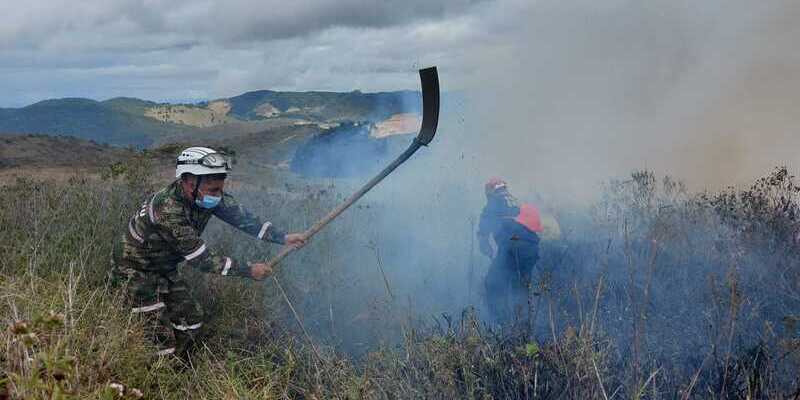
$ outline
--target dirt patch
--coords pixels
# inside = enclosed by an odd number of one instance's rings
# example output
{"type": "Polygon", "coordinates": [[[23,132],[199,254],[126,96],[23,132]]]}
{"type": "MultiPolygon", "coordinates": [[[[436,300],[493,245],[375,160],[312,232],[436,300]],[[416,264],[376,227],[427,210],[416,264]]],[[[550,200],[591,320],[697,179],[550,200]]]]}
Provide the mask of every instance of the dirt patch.
{"type": "Polygon", "coordinates": [[[234,120],[226,115],[230,109],[230,105],[223,101],[211,103],[208,108],[195,106],[177,105],[167,105],[149,108],[145,112],[145,116],[151,118],[164,122],[168,122],[198,127],[210,127],[228,123],[234,120]]]}
{"type": "Polygon", "coordinates": [[[415,133],[421,125],[421,115],[414,113],[402,113],[400,114],[395,114],[383,121],[376,123],[374,127],[370,132],[370,136],[377,138],[381,138],[401,134],[408,134],[415,133]]]}
{"type": "Polygon", "coordinates": [[[257,115],[262,117],[269,118],[274,117],[280,114],[280,110],[275,107],[269,103],[265,103],[260,105],[254,110],[257,115]]]}
{"type": "Polygon", "coordinates": [[[213,102],[209,103],[208,108],[210,110],[218,116],[223,117],[227,116],[231,109],[231,106],[229,102],[224,100],[213,101],[213,102]]]}

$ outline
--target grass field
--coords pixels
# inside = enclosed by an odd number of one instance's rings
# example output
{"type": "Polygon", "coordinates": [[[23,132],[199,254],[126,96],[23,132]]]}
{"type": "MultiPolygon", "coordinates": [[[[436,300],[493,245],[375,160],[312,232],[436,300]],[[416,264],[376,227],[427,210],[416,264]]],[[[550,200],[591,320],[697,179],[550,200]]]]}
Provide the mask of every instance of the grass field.
{"type": "MultiPolygon", "coordinates": [[[[256,282],[203,275],[187,270],[209,318],[206,340],[189,360],[151,358],[140,320],[126,312],[119,292],[106,281],[112,243],[143,195],[169,178],[151,173],[159,161],[140,156],[90,177],[63,179],[8,179],[3,182],[4,204],[0,211],[0,317],[7,326],[0,334],[3,398],[204,398],[211,399],[256,398],[382,398],[551,399],[798,398],[800,351],[800,268],[794,236],[797,230],[796,182],[780,168],[746,190],[688,194],[681,184],[644,171],[606,185],[603,197],[587,210],[557,210],[564,234],[559,240],[544,243],[529,307],[513,327],[487,325],[479,299],[481,270],[477,270],[470,301],[447,300],[436,291],[465,292],[464,265],[451,266],[453,253],[469,254],[469,240],[453,241],[448,252],[419,245],[434,235],[450,235],[435,223],[411,237],[402,229],[390,237],[378,236],[364,224],[380,225],[385,209],[373,202],[351,211],[285,264],[277,277],[287,296],[272,281],[256,282]],[[408,256],[408,247],[425,254],[425,271],[408,256]],[[294,305],[310,337],[305,336],[287,303],[294,305]]],[[[253,184],[234,186],[239,197],[260,215],[277,215],[274,222],[294,230],[303,228],[341,198],[335,185],[288,183],[280,173],[253,184]],[[265,198],[262,191],[281,187],[265,198]]],[[[265,259],[276,250],[215,223],[206,234],[210,243],[246,259],[265,259]]]]}

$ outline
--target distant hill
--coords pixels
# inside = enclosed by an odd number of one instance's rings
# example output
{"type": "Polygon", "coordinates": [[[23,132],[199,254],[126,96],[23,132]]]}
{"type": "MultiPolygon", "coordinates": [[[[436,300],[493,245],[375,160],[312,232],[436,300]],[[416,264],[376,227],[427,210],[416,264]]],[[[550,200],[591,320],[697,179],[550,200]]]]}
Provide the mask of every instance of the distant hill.
{"type": "Polygon", "coordinates": [[[389,118],[391,115],[403,112],[420,113],[420,93],[411,91],[368,93],[362,93],[358,91],[345,93],[329,92],[278,92],[266,90],[250,92],[228,99],[231,114],[245,120],[263,119],[270,114],[320,121],[332,121],[355,120],[377,121],[389,118]]]}
{"type": "Polygon", "coordinates": [[[7,134],[0,134],[0,170],[19,167],[38,167],[47,168],[58,167],[81,168],[102,167],[124,159],[133,155],[133,151],[67,136],[27,135],[7,134]]]}
{"type": "Polygon", "coordinates": [[[365,93],[357,91],[344,93],[332,92],[282,92],[264,90],[244,93],[238,96],[194,104],[176,104],[158,103],[134,98],[122,97],[101,101],[78,98],[70,98],[47,100],[24,107],[0,109],[0,132],[31,133],[53,135],[69,135],[102,143],[140,148],[171,142],[192,141],[198,138],[211,138],[218,139],[261,131],[272,127],[310,124],[324,127],[331,124],[346,121],[360,121],[379,122],[403,113],[418,114],[420,110],[420,93],[412,91],[365,93]]]}
{"type": "Polygon", "coordinates": [[[18,109],[0,109],[0,131],[54,135],[70,135],[97,142],[143,148],[149,146],[154,142],[153,138],[161,135],[186,133],[192,129],[180,125],[160,122],[144,116],[122,111],[112,105],[87,99],[74,98],[48,100],[18,109]]]}
{"type": "Polygon", "coordinates": [[[325,130],[317,124],[293,124],[275,125],[253,132],[242,131],[230,136],[205,134],[180,141],[157,144],[143,151],[104,144],[69,136],[51,136],[39,134],[17,134],[0,131],[0,184],[19,175],[63,179],[82,174],[94,175],[103,171],[109,172],[108,167],[135,157],[145,156],[152,164],[155,173],[163,175],[168,180],[174,165],[174,160],[181,149],[195,145],[207,146],[221,150],[234,156],[234,168],[237,181],[252,184],[264,181],[265,177],[293,172],[307,177],[346,177],[362,176],[375,172],[392,157],[400,153],[414,135],[400,134],[378,137],[375,124],[346,122],[325,130]]]}
{"type": "Polygon", "coordinates": [[[160,104],[150,101],[148,101],[135,98],[125,97],[118,97],[101,102],[103,104],[116,111],[117,111],[133,115],[142,116],[149,109],[157,106],[160,104]]]}

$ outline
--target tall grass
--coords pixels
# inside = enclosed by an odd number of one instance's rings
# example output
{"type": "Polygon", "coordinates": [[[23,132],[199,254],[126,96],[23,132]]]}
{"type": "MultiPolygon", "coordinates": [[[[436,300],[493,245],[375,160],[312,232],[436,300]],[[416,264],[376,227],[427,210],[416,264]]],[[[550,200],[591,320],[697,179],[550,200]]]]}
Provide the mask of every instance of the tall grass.
{"type": "MultiPolygon", "coordinates": [[[[112,244],[143,194],[156,185],[147,179],[147,163],[120,167],[103,178],[54,182],[22,180],[2,186],[5,202],[0,212],[0,317],[7,328],[0,332],[3,396],[14,398],[387,398],[518,398],[523,399],[610,398],[798,398],[800,351],[800,269],[794,237],[797,230],[797,185],[785,169],[778,169],[746,190],[729,189],[720,193],[691,194],[679,183],[642,170],[629,179],[609,182],[600,201],[589,212],[561,210],[562,240],[544,243],[528,308],[514,326],[501,327],[484,324],[480,311],[468,307],[460,316],[428,315],[415,309],[378,266],[387,259],[378,242],[355,255],[338,250],[342,239],[365,222],[349,216],[292,260],[277,276],[287,293],[285,299],[273,283],[260,283],[189,273],[209,318],[205,344],[187,360],[153,358],[140,321],[124,309],[120,293],[106,283],[112,244]],[[354,266],[374,265],[375,281],[370,286],[355,280],[354,266]],[[300,312],[298,322],[287,305],[287,298],[300,312]],[[367,291],[385,300],[365,303],[367,291]],[[311,332],[311,339],[302,336],[298,323],[311,332]]],[[[259,215],[277,214],[280,225],[300,230],[338,199],[331,187],[298,187],[255,207],[259,215]]],[[[246,259],[266,258],[273,250],[216,224],[208,231],[209,241],[246,259]]],[[[247,188],[240,197],[253,200],[259,188],[247,188]]]]}

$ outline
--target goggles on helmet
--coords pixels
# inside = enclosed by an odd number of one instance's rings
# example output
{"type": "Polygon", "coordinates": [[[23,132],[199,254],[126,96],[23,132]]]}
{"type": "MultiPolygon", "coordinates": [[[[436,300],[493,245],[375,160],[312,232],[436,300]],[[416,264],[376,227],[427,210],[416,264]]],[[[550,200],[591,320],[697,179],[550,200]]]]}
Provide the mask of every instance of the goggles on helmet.
{"type": "Polygon", "coordinates": [[[223,168],[226,170],[231,170],[231,163],[229,157],[222,153],[210,153],[198,159],[188,160],[183,160],[177,161],[177,165],[194,164],[201,165],[205,167],[212,168],[223,168]]]}

